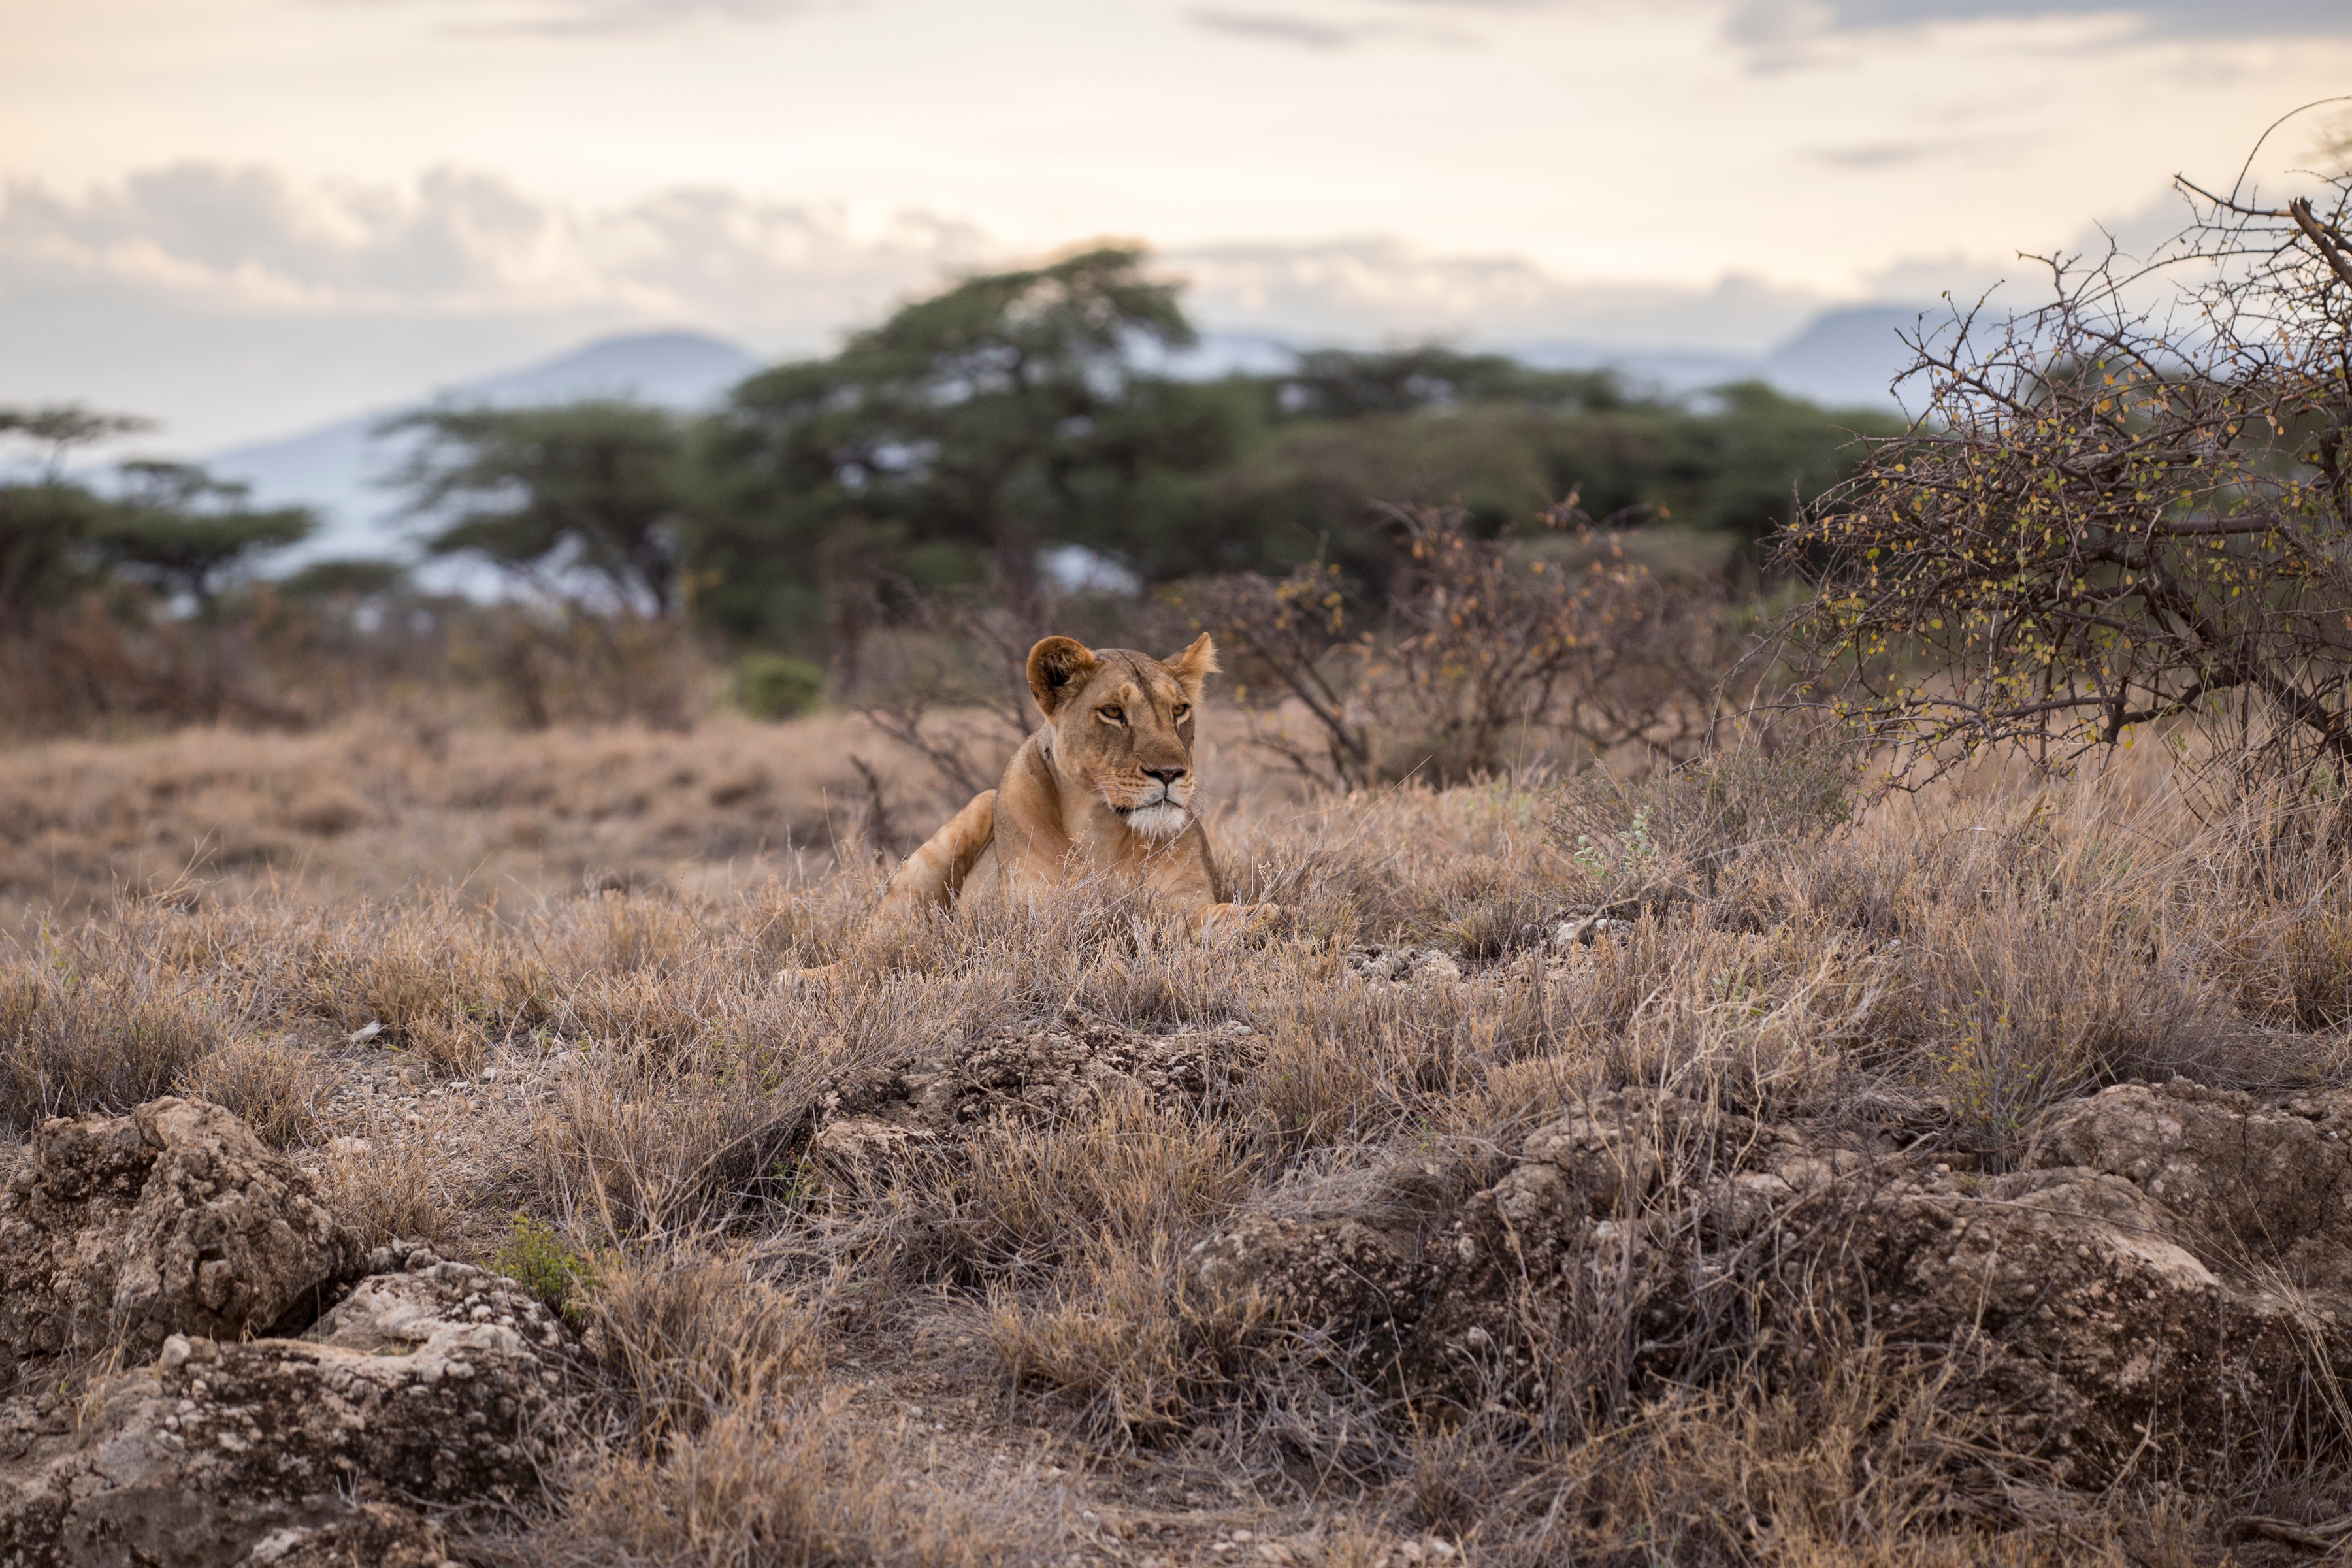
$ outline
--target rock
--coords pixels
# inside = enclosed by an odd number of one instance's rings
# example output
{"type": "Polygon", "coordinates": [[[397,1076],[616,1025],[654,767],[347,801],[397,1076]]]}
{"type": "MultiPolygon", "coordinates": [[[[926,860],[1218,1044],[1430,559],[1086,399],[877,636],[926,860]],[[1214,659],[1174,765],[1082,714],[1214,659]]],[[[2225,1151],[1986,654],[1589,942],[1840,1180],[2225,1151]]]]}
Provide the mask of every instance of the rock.
{"type": "Polygon", "coordinates": [[[846,1117],[824,1125],[811,1142],[807,1154],[821,1171],[835,1179],[857,1186],[887,1182],[891,1172],[912,1155],[940,1147],[940,1134],[925,1127],[898,1125],[871,1117],[846,1117]]]}
{"type": "Polygon", "coordinates": [[[2035,1131],[2032,1163],[2045,1168],[2079,1167],[2124,1178],[2178,1217],[2207,1252],[2261,1255],[2305,1286],[2352,1291],[2352,1094],[2298,1096],[2267,1107],[2244,1095],[2176,1081],[2166,1085],[2123,1084],[2058,1108],[2035,1131]]]}
{"type": "Polygon", "coordinates": [[[342,1517],[320,1526],[282,1529],[262,1538],[238,1561],[237,1568],[459,1568],[447,1553],[446,1538],[441,1529],[403,1510],[381,1503],[361,1505],[342,1517]]]}
{"type": "Polygon", "coordinates": [[[1212,1289],[1276,1296],[1297,1321],[1329,1326],[1374,1374],[1464,1400],[1540,1399],[1541,1338],[1573,1344],[1630,1341],[1633,1394],[1707,1366],[1749,1369],[1765,1345],[1800,1363],[1833,1320],[1939,1361],[1945,1399],[2070,1485],[2105,1486],[2152,1452],[2179,1465],[2329,1426],[2315,1403],[2352,1362],[2352,1092],[2273,1103],[2179,1084],[2123,1086],[2053,1110],[2031,1133],[2027,1168],[1998,1175],[1956,1174],[1895,1135],[1768,1123],[1647,1089],[1602,1095],[1536,1131],[1493,1183],[1419,1225],[1366,1213],[1251,1216],[1195,1250],[1195,1269],[1212,1289]]]}
{"type": "Polygon", "coordinates": [[[1195,1266],[1203,1282],[1220,1293],[1238,1297],[1254,1291],[1278,1301],[1297,1319],[1311,1323],[1387,1326],[1414,1314],[1427,1283],[1415,1240],[1411,1233],[1381,1228],[1349,1215],[1314,1223],[1260,1214],[1194,1247],[1195,1266]]]}
{"type": "Polygon", "coordinates": [[[1565,919],[1553,927],[1548,938],[1548,945],[1556,952],[1564,952],[1593,944],[1596,940],[1604,936],[1613,937],[1629,934],[1635,929],[1635,921],[1602,915],[1591,915],[1565,919]]]}
{"type": "Polygon", "coordinates": [[[1133,1087],[1166,1110],[1199,1112],[1255,1047],[1254,1037],[1244,1025],[1157,1035],[1132,1030],[1074,1005],[1045,1017],[1019,1020],[966,1042],[949,1059],[832,1085],[820,1096],[819,1143],[833,1126],[845,1128],[835,1139],[872,1142],[892,1129],[945,1138],[996,1116],[1039,1123],[1087,1113],[1110,1091],[1133,1087]]]}
{"type": "Polygon", "coordinates": [[[438,1562],[438,1534],[404,1518],[399,1503],[512,1503],[532,1497],[571,1426],[564,1332],[536,1298],[519,1285],[466,1266],[436,1260],[410,1272],[366,1278],[305,1337],[228,1342],[172,1335],[152,1365],[98,1384],[83,1402],[82,1420],[28,1400],[10,1401],[0,1423],[0,1563],[100,1568],[162,1563],[212,1568],[254,1563],[369,1561],[422,1564],[438,1562]]]}
{"type": "Polygon", "coordinates": [[[1438,949],[1406,946],[1376,946],[1351,951],[1344,957],[1348,972],[1362,979],[1408,984],[1429,983],[1447,984],[1460,982],[1464,975],[1458,962],[1438,949]]]}
{"type": "Polygon", "coordinates": [[[18,1361],[70,1352],[90,1354],[119,1342],[131,1359],[144,1359],[172,1334],[226,1340],[301,1328],[314,1318],[359,1261],[357,1240],[315,1200],[308,1179],[226,1110],[203,1100],[164,1097],[120,1118],[95,1114],[47,1120],[37,1129],[0,1195],[0,1390],[12,1384],[18,1361]]]}

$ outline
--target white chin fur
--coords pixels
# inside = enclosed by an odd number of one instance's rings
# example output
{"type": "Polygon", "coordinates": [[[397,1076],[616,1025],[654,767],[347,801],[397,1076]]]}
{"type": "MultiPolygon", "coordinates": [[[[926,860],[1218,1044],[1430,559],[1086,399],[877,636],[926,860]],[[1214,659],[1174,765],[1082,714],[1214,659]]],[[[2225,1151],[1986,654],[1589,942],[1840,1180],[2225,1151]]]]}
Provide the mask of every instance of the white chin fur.
{"type": "Polygon", "coordinates": [[[1126,821],[1132,831],[1146,837],[1157,839],[1171,838],[1181,834],[1189,824],[1189,813],[1182,807],[1165,801],[1135,808],[1127,815],[1126,821]]]}

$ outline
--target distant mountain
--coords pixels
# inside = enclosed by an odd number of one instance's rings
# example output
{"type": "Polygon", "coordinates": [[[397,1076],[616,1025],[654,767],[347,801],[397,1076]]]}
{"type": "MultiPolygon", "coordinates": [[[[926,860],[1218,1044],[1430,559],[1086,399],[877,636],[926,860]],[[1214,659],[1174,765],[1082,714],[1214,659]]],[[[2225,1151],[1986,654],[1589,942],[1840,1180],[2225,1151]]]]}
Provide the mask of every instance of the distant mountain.
{"type": "MultiPolygon", "coordinates": [[[[395,408],[347,419],[281,440],[244,446],[215,454],[206,462],[215,474],[249,484],[259,505],[311,505],[325,520],[320,534],[272,562],[279,571],[327,557],[415,555],[396,499],[381,482],[404,460],[410,443],[374,435],[374,426],[395,408]]],[[[699,333],[673,331],[603,339],[544,362],[420,396],[413,406],[434,405],[518,406],[602,397],[626,397],[683,410],[710,405],[764,363],[738,345],[699,333]]]]}
{"type": "Polygon", "coordinates": [[[1760,374],[1762,361],[1750,356],[1692,349],[1657,348],[1573,342],[1550,341],[1499,346],[1498,350],[1543,369],[1566,371],[1614,370],[1633,386],[1676,397],[1760,374]]]}
{"type": "MultiPolygon", "coordinates": [[[[1834,405],[1888,405],[1888,382],[1910,359],[1896,335],[1916,326],[1920,307],[1875,304],[1823,312],[1789,341],[1760,356],[1567,342],[1479,344],[1552,369],[1612,368],[1673,396],[1741,379],[1761,378],[1785,391],[1834,405]]],[[[225,450],[208,459],[215,473],[248,483],[260,505],[312,505],[326,520],[320,535],[273,563],[279,571],[339,555],[413,558],[417,552],[396,498],[383,482],[407,455],[407,442],[373,434],[380,413],[340,421],[292,437],[225,450]]],[[[433,403],[506,406],[625,396],[683,410],[709,406],[763,363],[740,346],[699,333],[677,331],[605,338],[547,361],[419,397],[417,406],[433,403]]],[[[1270,374],[1286,368],[1299,345],[1266,334],[1210,331],[1193,349],[1167,357],[1165,367],[1177,374],[1270,374]]],[[[479,577],[457,563],[436,568],[454,584],[479,577]]]]}
{"type": "Polygon", "coordinates": [[[1824,312],[1763,359],[1762,376],[1780,390],[1832,405],[1883,405],[1894,400],[1889,384],[1912,363],[1912,353],[1899,336],[1916,332],[1924,315],[1931,331],[1937,319],[1935,307],[1878,304],[1824,312]]]}
{"type": "Polygon", "coordinates": [[[1685,395],[1738,380],[1761,379],[1784,393],[1833,406],[1891,406],[1891,380],[1910,363],[1911,355],[1897,334],[1914,331],[1926,306],[1874,304],[1823,311],[1792,337],[1759,356],[1678,349],[1659,349],[1573,342],[1538,342],[1506,348],[1529,363],[1558,369],[1615,368],[1633,381],[1673,395],[1685,395]]]}

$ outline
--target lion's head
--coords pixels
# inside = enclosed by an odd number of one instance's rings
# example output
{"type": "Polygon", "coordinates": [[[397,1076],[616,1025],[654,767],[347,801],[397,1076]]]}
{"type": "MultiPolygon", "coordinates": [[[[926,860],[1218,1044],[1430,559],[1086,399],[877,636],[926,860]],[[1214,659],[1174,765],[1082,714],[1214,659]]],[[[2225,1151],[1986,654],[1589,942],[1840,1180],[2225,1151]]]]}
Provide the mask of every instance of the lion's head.
{"type": "Polygon", "coordinates": [[[1193,719],[1206,676],[1219,668],[1212,638],[1204,632],[1181,652],[1163,661],[1127,649],[1091,650],[1068,637],[1048,637],[1033,647],[1026,664],[1030,688],[1049,722],[1053,757],[1061,773],[1122,817],[1132,831],[1158,840],[1174,838],[1192,821],[1193,719]]]}

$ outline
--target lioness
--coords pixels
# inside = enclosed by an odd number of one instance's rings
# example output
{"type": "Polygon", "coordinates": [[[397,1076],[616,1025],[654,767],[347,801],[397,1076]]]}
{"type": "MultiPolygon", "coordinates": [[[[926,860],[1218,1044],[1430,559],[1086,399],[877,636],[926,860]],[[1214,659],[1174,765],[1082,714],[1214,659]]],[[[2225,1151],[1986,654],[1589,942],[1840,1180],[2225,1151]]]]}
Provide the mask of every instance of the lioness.
{"type": "Polygon", "coordinates": [[[1047,721],[1011,758],[999,788],[978,795],[898,868],[881,901],[877,917],[901,920],[953,900],[974,874],[998,876],[1008,893],[1033,901],[1076,879],[1107,873],[1136,877],[1184,915],[1195,934],[1213,921],[1271,915],[1276,906],[1226,903],[1204,828],[1191,809],[1195,780],[1192,756],[1195,715],[1204,679],[1219,668],[1212,637],[1204,632],[1183,651],[1164,661],[1126,648],[1092,650],[1066,636],[1044,638],[1030,650],[1025,667],[1029,686],[1047,721]]]}

